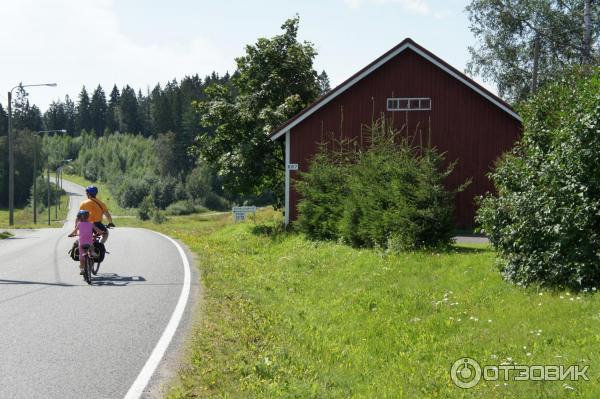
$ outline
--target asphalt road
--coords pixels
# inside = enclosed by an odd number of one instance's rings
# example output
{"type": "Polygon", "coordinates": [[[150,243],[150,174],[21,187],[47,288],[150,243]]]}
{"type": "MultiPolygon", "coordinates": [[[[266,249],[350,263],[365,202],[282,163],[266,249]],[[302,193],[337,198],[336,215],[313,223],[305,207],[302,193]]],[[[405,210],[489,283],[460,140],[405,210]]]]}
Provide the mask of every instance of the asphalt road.
{"type": "Polygon", "coordinates": [[[0,240],[0,398],[123,398],[132,386],[141,372],[158,343],[169,345],[158,367],[146,388],[143,397],[160,397],[160,386],[176,366],[185,332],[190,323],[191,305],[198,294],[197,277],[190,266],[192,286],[189,298],[183,296],[185,268],[181,254],[172,241],[145,229],[113,228],[106,246],[109,252],[92,286],[85,283],[79,273],[78,264],[66,254],[74,239],[67,238],[84,191],[81,187],[65,181],[64,188],[72,194],[68,221],[62,229],[47,229],[16,231],[15,238],[0,240]],[[170,322],[179,301],[186,305],[180,323],[170,322]],[[176,328],[173,341],[161,339],[169,323],[176,328]]]}

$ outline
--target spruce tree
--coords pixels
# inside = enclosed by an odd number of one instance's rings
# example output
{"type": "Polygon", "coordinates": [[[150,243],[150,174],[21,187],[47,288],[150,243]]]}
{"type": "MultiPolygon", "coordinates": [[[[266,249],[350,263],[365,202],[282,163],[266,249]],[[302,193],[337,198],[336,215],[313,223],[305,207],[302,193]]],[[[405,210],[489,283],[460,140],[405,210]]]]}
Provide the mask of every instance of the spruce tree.
{"type": "Polygon", "coordinates": [[[105,92],[99,84],[93,93],[90,108],[91,125],[97,136],[103,135],[106,126],[107,106],[105,92]]]}
{"type": "Polygon", "coordinates": [[[88,131],[92,129],[92,124],[90,110],[90,100],[85,86],[84,85],[79,95],[77,106],[77,123],[76,128],[79,133],[83,130],[88,131]]]}
{"type": "Polygon", "coordinates": [[[114,85],[109,98],[107,111],[106,122],[106,128],[112,133],[118,131],[119,127],[118,120],[118,111],[120,95],[119,89],[114,85]]]}

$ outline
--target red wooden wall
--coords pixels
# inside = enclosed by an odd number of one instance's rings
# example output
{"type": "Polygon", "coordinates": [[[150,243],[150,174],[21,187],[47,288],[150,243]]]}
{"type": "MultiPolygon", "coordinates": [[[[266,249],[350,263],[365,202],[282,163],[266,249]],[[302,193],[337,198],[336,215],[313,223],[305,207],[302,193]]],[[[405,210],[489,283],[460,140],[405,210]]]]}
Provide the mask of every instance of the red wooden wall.
{"type": "MultiPolygon", "coordinates": [[[[473,183],[457,197],[456,212],[457,227],[472,227],[475,210],[474,197],[494,189],[485,175],[489,172],[500,155],[511,148],[520,135],[521,125],[519,121],[458,80],[410,49],[407,49],[361,80],[290,130],[290,163],[298,163],[301,170],[306,171],[309,163],[324,135],[332,133],[340,137],[340,132],[347,137],[360,137],[361,125],[370,123],[373,115],[378,116],[384,113],[386,117],[394,119],[394,123],[398,129],[408,121],[408,131],[412,134],[419,130],[425,141],[431,129],[431,143],[445,154],[447,161],[459,160],[455,170],[447,180],[447,187],[455,188],[470,177],[473,183]],[[386,101],[388,97],[431,97],[432,106],[430,111],[386,112],[386,101]]],[[[295,172],[291,172],[290,221],[296,220],[298,195],[294,188],[295,172]]]]}

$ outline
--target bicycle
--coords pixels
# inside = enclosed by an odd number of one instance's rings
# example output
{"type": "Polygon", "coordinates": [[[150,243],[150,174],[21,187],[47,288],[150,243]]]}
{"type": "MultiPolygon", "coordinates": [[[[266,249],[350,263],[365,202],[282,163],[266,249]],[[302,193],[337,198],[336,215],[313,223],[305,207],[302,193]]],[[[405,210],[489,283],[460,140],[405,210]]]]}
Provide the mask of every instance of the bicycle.
{"type": "MultiPolygon", "coordinates": [[[[83,255],[83,266],[84,264],[83,273],[83,279],[90,285],[92,285],[92,277],[94,266],[94,259],[91,249],[93,244],[82,244],[82,248],[84,252],[83,255]]],[[[75,237],[75,235],[70,235],[67,237],[75,237]]]]}
{"type": "MultiPolygon", "coordinates": [[[[84,256],[84,280],[91,285],[92,275],[97,275],[100,265],[108,252],[101,241],[102,234],[98,234],[94,232],[93,235],[93,240],[91,245],[84,245],[83,247],[85,251],[84,256]],[[96,251],[95,256],[93,256],[92,248],[96,251]]],[[[78,254],[79,242],[77,239],[69,253],[69,254],[73,260],[78,260],[78,254]]],[[[114,228],[114,224],[111,223],[105,227],[109,229],[114,228]]],[[[78,235],[69,235],[69,237],[75,237],[78,235]]]]}

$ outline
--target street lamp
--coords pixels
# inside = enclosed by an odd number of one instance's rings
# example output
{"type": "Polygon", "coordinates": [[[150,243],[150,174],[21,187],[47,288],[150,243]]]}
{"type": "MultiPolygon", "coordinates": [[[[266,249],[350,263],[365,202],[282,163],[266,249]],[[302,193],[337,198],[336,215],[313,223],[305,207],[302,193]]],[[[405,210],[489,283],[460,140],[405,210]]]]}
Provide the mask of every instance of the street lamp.
{"type": "Polygon", "coordinates": [[[8,156],[9,166],[9,224],[11,227],[14,223],[14,158],[13,143],[14,139],[12,136],[12,92],[17,88],[34,87],[41,86],[56,87],[57,83],[45,83],[43,84],[38,84],[24,85],[20,84],[12,88],[8,93],[8,156]]]}
{"type": "Polygon", "coordinates": [[[34,148],[33,171],[34,169],[33,177],[34,175],[33,184],[33,221],[35,225],[37,222],[37,155],[38,151],[37,146],[38,135],[44,133],[65,133],[67,132],[64,128],[59,130],[49,130],[39,131],[34,134],[34,148]]]}

